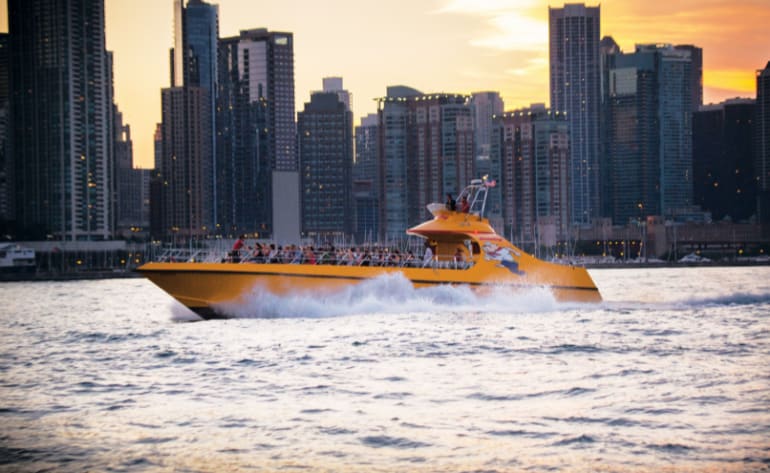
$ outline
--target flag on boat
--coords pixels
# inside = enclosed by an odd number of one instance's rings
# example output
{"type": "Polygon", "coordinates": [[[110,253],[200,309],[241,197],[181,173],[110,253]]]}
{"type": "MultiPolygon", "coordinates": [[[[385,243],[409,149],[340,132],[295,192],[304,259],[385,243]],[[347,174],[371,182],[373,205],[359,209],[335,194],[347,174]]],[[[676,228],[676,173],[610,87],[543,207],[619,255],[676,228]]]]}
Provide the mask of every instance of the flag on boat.
{"type": "Polygon", "coordinates": [[[496,185],[496,180],[492,180],[490,181],[486,181],[485,183],[486,187],[495,187],[496,185]]]}

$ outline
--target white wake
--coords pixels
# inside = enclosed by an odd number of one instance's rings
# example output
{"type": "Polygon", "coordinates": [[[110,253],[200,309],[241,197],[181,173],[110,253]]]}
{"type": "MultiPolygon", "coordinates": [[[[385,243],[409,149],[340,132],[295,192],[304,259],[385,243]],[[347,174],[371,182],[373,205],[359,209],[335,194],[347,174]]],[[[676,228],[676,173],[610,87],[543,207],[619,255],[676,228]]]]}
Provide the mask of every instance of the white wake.
{"type": "Polygon", "coordinates": [[[497,287],[483,295],[474,293],[469,287],[444,285],[425,288],[415,288],[407,278],[398,273],[380,276],[329,294],[296,294],[279,296],[265,291],[257,287],[240,303],[223,304],[215,308],[220,312],[236,318],[277,318],[300,317],[317,318],[361,314],[417,313],[443,311],[527,313],[561,310],[566,306],[556,302],[551,292],[545,287],[514,291],[497,287]]]}

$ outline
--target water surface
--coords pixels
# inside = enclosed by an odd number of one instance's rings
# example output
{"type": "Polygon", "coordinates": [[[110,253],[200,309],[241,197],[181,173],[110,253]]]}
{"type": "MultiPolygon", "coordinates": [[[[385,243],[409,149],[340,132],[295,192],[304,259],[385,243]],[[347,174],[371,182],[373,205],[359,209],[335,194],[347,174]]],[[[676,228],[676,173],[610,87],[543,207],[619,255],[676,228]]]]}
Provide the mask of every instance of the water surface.
{"type": "Polygon", "coordinates": [[[330,298],[254,298],[237,309],[239,319],[188,323],[189,313],[143,279],[0,284],[0,470],[5,471],[488,471],[769,471],[770,463],[770,267],[748,268],[616,269],[591,271],[606,301],[600,304],[559,304],[544,290],[515,295],[499,293],[480,299],[464,288],[414,289],[402,278],[384,278],[330,298]]]}

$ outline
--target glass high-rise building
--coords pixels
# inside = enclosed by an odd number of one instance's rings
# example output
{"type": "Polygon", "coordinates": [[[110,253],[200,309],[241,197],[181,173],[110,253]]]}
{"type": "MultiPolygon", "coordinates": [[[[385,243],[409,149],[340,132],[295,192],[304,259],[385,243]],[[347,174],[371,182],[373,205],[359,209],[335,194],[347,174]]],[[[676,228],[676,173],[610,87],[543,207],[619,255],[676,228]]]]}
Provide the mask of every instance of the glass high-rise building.
{"type": "Polygon", "coordinates": [[[676,45],[673,49],[684,51],[688,51],[690,54],[691,63],[690,74],[692,111],[694,112],[698,111],[699,107],[703,105],[703,52],[702,48],[692,45],[676,45]]]}
{"type": "Polygon", "coordinates": [[[9,35],[4,33],[0,33],[0,224],[6,223],[13,219],[15,212],[12,201],[12,180],[9,141],[9,116],[10,112],[9,95],[9,35]]]}
{"type": "Polygon", "coordinates": [[[156,164],[162,184],[160,188],[160,218],[161,230],[153,229],[153,233],[163,235],[167,238],[188,237],[203,237],[213,232],[213,192],[211,140],[208,139],[211,129],[207,91],[199,87],[187,86],[162,89],[162,149],[160,162],[156,164]]]}
{"type": "Polygon", "coordinates": [[[291,222],[299,222],[299,207],[288,204],[297,200],[299,194],[282,198],[288,193],[298,193],[300,189],[274,188],[276,172],[297,173],[296,132],[294,93],[293,34],[285,32],[272,32],[265,29],[241,30],[240,35],[219,39],[218,100],[216,123],[217,141],[216,158],[218,194],[217,200],[219,223],[223,231],[230,233],[255,233],[262,237],[275,238],[275,220],[288,217],[291,222]],[[279,198],[272,198],[276,192],[279,198]]]}
{"type": "Polygon", "coordinates": [[[388,96],[378,100],[379,108],[380,151],[378,155],[379,178],[380,224],[381,239],[396,240],[404,238],[404,230],[423,221],[430,216],[426,208],[427,204],[438,201],[443,203],[446,193],[458,194],[472,179],[475,171],[474,160],[475,155],[472,109],[469,96],[450,94],[424,94],[407,86],[388,87],[388,96]]]}
{"type": "Polygon", "coordinates": [[[418,90],[403,86],[392,86],[387,88],[387,96],[379,100],[378,113],[378,124],[380,135],[380,149],[378,153],[378,191],[380,232],[379,240],[398,240],[404,237],[403,233],[409,226],[409,219],[407,209],[408,197],[407,184],[414,177],[409,175],[408,168],[409,101],[423,94],[418,90]]]}
{"type": "Polygon", "coordinates": [[[756,104],[755,137],[756,148],[755,171],[757,178],[757,196],[758,200],[757,207],[760,221],[765,224],[770,223],[770,60],[764,69],[756,71],[756,104]]]}
{"type": "Polygon", "coordinates": [[[294,81],[293,33],[277,32],[261,28],[241,31],[239,38],[239,61],[242,78],[247,84],[250,100],[264,100],[266,104],[266,116],[268,147],[271,169],[279,171],[296,171],[297,167],[294,81]]]}
{"type": "Polygon", "coordinates": [[[161,228],[152,230],[155,235],[197,237],[217,232],[217,219],[216,142],[214,130],[217,64],[218,7],[199,0],[188,0],[186,8],[181,0],[174,0],[174,45],[171,51],[171,87],[162,90],[162,149],[160,162],[155,163],[161,180],[160,219],[161,228]]]}
{"type": "Polygon", "coordinates": [[[599,180],[600,94],[600,7],[588,7],[583,4],[567,4],[562,8],[549,8],[550,105],[553,111],[566,112],[570,130],[571,151],[570,162],[570,203],[572,224],[590,224],[592,219],[600,214],[599,180]]]}
{"type": "Polygon", "coordinates": [[[499,175],[498,186],[501,190],[503,227],[504,233],[528,249],[533,249],[540,237],[538,229],[543,228],[546,223],[553,226],[555,238],[564,239],[568,237],[570,224],[569,213],[569,127],[564,113],[547,110],[543,104],[536,104],[527,108],[504,113],[494,118],[492,154],[500,167],[493,170],[493,174],[499,175]]]}
{"type": "Polygon", "coordinates": [[[249,65],[249,57],[241,47],[243,39],[236,37],[219,39],[219,75],[216,129],[217,133],[217,173],[218,197],[216,201],[219,232],[225,234],[255,233],[260,237],[268,237],[272,234],[271,197],[271,168],[268,150],[266,115],[267,102],[264,96],[252,95],[252,90],[249,86],[249,71],[244,67],[249,65]]]}
{"type": "Polygon", "coordinates": [[[354,231],[357,242],[371,241],[375,240],[379,233],[379,203],[377,198],[379,178],[377,155],[379,144],[379,137],[378,118],[377,114],[370,114],[361,119],[360,126],[355,128],[355,162],[353,168],[353,196],[355,208],[355,220],[354,231]]]}
{"type": "Polygon", "coordinates": [[[111,238],[113,230],[111,131],[111,83],[105,41],[104,0],[9,0],[8,5],[9,26],[11,126],[17,226],[20,238],[76,240],[105,240],[111,238]]]}
{"type": "MultiPolygon", "coordinates": [[[[474,139],[476,151],[475,153],[476,167],[479,177],[489,174],[491,168],[495,168],[495,165],[490,163],[490,148],[493,117],[503,114],[504,108],[504,103],[498,92],[474,92],[472,96],[473,114],[475,135],[474,139]]],[[[493,179],[497,177],[493,175],[489,177],[493,179]]]]}
{"type": "Polygon", "coordinates": [[[623,224],[631,220],[640,220],[649,215],[662,215],[671,217],[683,212],[693,205],[692,126],[692,85],[690,52],[667,45],[637,45],[634,53],[626,54],[618,53],[609,58],[610,66],[607,77],[608,83],[604,89],[607,96],[607,156],[605,160],[610,167],[606,194],[610,202],[610,214],[615,224],[623,224]]]}
{"type": "Polygon", "coordinates": [[[704,106],[693,114],[693,157],[694,203],[710,213],[715,221],[727,218],[735,222],[744,221],[756,214],[756,180],[754,170],[754,151],[752,139],[753,120],[755,113],[755,101],[751,99],[732,99],[719,104],[704,106]]]}
{"type": "Polygon", "coordinates": [[[344,100],[340,100],[338,91],[314,93],[298,115],[298,141],[299,145],[302,222],[302,235],[320,241],[346,241],[353,233],[354,208],[351,191],[353,159],[353,117],[344,100]]]}

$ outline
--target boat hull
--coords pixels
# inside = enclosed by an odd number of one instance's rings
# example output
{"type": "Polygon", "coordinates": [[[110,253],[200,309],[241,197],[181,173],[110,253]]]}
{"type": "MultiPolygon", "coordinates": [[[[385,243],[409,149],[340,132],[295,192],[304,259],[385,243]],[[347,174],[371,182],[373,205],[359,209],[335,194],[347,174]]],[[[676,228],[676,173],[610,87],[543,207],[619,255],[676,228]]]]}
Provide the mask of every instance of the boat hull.
{"type": "Polygon", "coordinates": [[[229,317],[226,307],[243,302],[256,290],[277,295],[328,294],[343,290],[347,287],[384,275],[401,273],[417,288],[446,284],[465,285],[478,292],[505,289],[517,291],[539,287],[548,288],[558,301],[599,302],[601,297],[597,288],[584,268],[551,264],[536,260],[541,265],[535,272],[524,263],[515,273],[493,261],[486,261],[482,259],[468,269],[435,268],[343,266],[339,265],[311,265],[234,263],[149,263],[137,269],[155,284],[202,317],[208,319],[229,317]]]}

